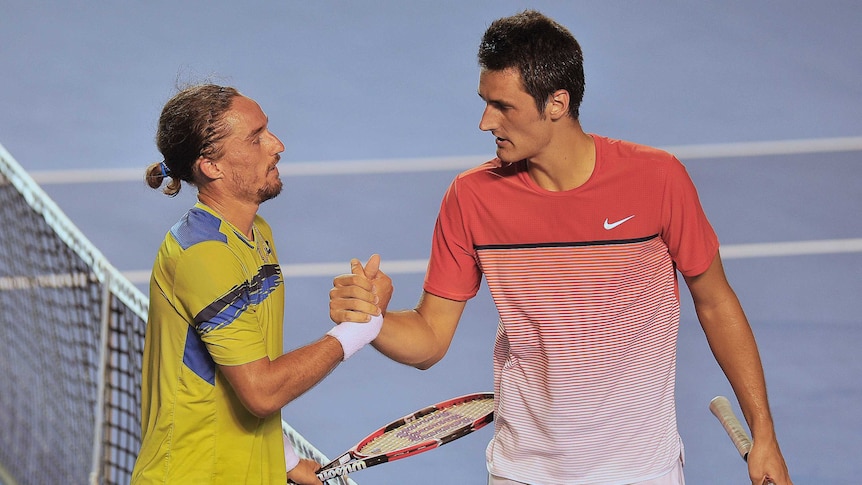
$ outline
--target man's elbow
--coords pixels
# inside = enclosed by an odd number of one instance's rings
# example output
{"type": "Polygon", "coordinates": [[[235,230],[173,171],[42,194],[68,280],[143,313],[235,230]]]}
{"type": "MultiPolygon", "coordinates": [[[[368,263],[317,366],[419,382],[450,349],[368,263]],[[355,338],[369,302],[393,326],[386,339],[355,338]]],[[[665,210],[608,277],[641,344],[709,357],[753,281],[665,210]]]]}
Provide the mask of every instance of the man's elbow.
{"type": "Polygon", "coordinates": [[[242,406],[250,413],[255,416],[262,419],[269,417],[276,412],[280,412],[282,406],[280,402],[264,393],[258,392],[253,392],[245,388],[242,392],[237,391],[237,395],[242,406]]]}
{"type": "Polygon", "coordinates": [[[281,410],[281,406],[278,406],[276,402],[264,399],[250,399],[248,400],[242,400],[244,406],[248,412],[259,418],[264,419],[281,410]]]}
{"type": "Polygon", "coordinates": [[[440,355],[436,355],[433,357],[421,362],[410,364],[414,367],[420,370],[428,370],[434,365],[442,359],[445,354],[440,355]]]}
{"type": "Polygon", "coordinates": [[[221,366],[220,368],[232,389],[236,399],[249,413],[260,418],[266,418],[279,411],[285,403],[279,400],[279,392],[276,384],[272,382],[271,363],[267,356],[256,361],[236,366],[221,366]]]}

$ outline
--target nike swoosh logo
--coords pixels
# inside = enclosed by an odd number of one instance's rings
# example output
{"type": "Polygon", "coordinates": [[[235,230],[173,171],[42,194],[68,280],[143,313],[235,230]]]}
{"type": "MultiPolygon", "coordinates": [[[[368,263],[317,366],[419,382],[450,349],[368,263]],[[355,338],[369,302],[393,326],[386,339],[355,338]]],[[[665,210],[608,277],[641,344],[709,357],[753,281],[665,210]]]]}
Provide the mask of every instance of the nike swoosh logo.
{"type": "Polygon", "coordinates": [[[635,217],[635,214],[615,222],[611,223],[610,224],[607,218],[606,218],[603,224],[604,228],[604,229],[609,230],[613,229],[635,217]]]}

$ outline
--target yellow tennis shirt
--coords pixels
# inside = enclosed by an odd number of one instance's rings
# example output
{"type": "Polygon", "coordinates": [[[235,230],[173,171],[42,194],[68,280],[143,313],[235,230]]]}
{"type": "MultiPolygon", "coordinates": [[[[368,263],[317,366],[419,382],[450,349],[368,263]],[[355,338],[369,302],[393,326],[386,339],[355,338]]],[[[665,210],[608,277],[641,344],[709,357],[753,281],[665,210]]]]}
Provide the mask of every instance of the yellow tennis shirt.
{"type": "Polygon", "coordinates": [[[276,413],[264,419],[258,418],[246,409],[218,367],[244,364],[265,357],[274,359],[282,354],[283,334],[284,287],[269,225],[258,215],[254,222],[254,237],[251,241],[207,206],[197,203],[167,234],[154,263],[150,286],[150,304],[143,359],[142,402],[142,445],[133,473],[132,484],[285,484],[286,478],[280,413],[276,413]]]}

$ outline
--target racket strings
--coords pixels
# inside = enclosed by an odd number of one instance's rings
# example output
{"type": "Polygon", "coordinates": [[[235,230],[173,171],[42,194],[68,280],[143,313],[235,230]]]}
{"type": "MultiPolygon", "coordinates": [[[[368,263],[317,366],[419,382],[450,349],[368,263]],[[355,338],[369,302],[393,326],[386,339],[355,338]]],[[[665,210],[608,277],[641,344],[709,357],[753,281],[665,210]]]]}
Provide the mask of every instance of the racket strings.
{"type": "Polygon", "coordinates": [[[409,447],[422,442],[441,438],[452,432],[469,424],[493,411],[494,399],[477,399],[434,411],[417,419],[409,421],[399,427],[386,432],[370,441],[357,451],[363,455],[369,455],[385,453],[409,447]]]}

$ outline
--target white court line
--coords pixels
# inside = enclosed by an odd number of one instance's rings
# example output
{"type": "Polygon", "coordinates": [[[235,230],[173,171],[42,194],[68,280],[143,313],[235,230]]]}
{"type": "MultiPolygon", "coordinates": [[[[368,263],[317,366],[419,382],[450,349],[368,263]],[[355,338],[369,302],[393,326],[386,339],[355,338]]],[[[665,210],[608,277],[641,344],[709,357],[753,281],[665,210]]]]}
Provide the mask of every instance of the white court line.
{"type": "MultiPolygon", "coordinates": [[[[724,260],[761,257],[797,256],[823,254],[854,253],[862,251],[862,238],[820,240],[789,242],[741,244],[722,246],[720,252],[724,260]]],[[[331,278],[337,275],[349,272],[349,261],[341,262],[294,264],[282,265],[283,274],[287,278],[316,277],[324,277],[331,278]]],[[[424,274],[427,266],[427,259],[416,259],[412,260],[403,260],[383,261],[382,268],[387,274],[424,274]]],[[[149,281],[150,273],[150,270],[122,272],[134,284],[145,284],[149,281]]]]}
{"type": "Polygon", "coordinates": [[[840,239],[769,243],[742,244],[723,246],[720,250],[723,259],[735,259],[759,257],[795,256],[808,255],[862,252],[862,237],[852,239],[840,239]]]}
{"type": "MultiPolygon", "coordinates": [[[[460,171],[476,166],[488,160],[491,155],[465,156],[344,161],[299,162],[283,161],[279,166],[280,175],[287,177],[376,173],[391,173],[445,171],[460,171]]],[[[662,148],[683,160],[737,157],[856,151],[862,151],[862,137],[839,137],[831,138],[752,142],[667,146],[662,148]]],[[[29,173],[39,185],[56,184],[93,183],[143,181],[144,168],[127,169],[94,169],[33,171],[29,173]]]]}

